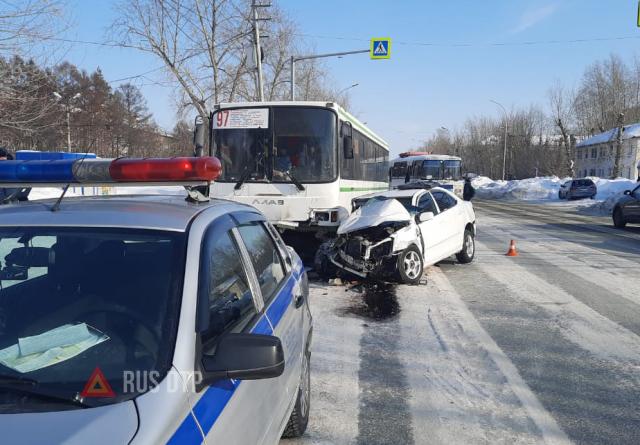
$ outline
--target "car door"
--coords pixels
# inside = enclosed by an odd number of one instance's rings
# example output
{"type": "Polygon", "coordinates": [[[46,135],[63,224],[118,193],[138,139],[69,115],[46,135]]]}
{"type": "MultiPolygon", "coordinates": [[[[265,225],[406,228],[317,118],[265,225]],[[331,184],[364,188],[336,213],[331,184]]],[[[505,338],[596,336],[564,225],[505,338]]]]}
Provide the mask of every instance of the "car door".
{"type": "MultiPolygon", "coordinates": [[[[198,334],[197,357],[215,352],[217,342],[225,333],[238,332],[268,334],[272,333],[264,312],[261,294],[248,256],[237,231],[237,222],[227,214],[213,222],[205,232],[202,243],[198,289],[198,304],[196,330],[198,334]]],[[[193,413],[208,443],[261,444],[270,428],[273,418],[274,379],[241,381],[223,378],[209,386],[198,388],[194,398],[193,413]]]]}
{"type": "Polygon", "coordinates": [[[418,223],[422,239],[423,257],[425,266],[434,264],[442,257],[443,245],[445,238],[446,228],[444,227],[445,219],[440,218],[440,213],[435,201],[430,192],[424,192],[418,199],[416,206],[418,209],[418,214],[425,212],[433,212],[434,218],[430,220],[418,223]]]}
{"type": "Polygon", "coordinates": [[[271,412],[273,416],[273,421],[265,437],[265,443],[272,443],[278,440],[296,396],[302,370],[302,360],[304,349],[304,333],[303,329],[304,311],[304,296],[293,272],[287,265],[285,255],[269,230],[265,220],[245,216],[238,219],[240,223],[237,229],[251,260],[259,285],[264,304],[264,311],[271,326],[273,334],[281,340],[284,350],[286,363],[284,373],[272,385],[271,412]]]}
{"type": "Polygon", "coordinates": [[[627,221],[636,223],[640,221],[640,186],[633,189],[629,195],[629,197],[624,204],[623,209],[624,216],[627,221]]]}
{"type": "Polygon", "coordinates": [[[463,209],[458,204],[458,200],[449,193],[443,190],[433,190],[432,195],[437,204],[440,211],[439,217],[443,221],[441,222],[443,242],[440,259],[445,258],[461,250],[465,226],[464,221],[463,209]]]}

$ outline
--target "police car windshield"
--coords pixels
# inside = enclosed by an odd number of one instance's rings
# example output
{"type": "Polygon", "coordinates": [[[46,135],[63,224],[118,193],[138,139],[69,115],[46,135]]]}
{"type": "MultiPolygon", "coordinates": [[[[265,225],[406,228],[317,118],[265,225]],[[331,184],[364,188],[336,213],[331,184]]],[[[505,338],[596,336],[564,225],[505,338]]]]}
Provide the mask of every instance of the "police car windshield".
{"type": "MultiPolygon", "coordinates": [[[[88,382],[98,369],[114,394],[86,399],[91,405],[107,404],[130,398],[148,390],[165,375],[170,366],[175,338],[185,254],[184,234],[131,229],[51,228],[0,228],[0,374],[36,380],[39,392],[72,398],[86,389],[88,382]],[[132,374],[144,379],[146,384],[130,384],[132,374]]],[[[43,402],[37,397],[25,397],[21,394],[13,401],[11,387],[0,386],[0,413],[16,408],[23,412],[25,403],[36,410],[43,402]]],[[[90,385],[89,391],[104,389],[105,385],[90,385]]]]}

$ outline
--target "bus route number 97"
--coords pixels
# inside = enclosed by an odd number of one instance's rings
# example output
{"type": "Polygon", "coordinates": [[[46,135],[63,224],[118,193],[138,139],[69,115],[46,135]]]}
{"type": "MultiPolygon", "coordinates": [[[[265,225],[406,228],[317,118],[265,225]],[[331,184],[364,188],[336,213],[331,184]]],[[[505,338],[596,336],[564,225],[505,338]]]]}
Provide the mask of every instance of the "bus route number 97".
{"type": "Polygon", "coordinates": [[[216,113],[216,127],[219,128],[224,128],[228,126],[229,116],[229,110],[223,110],[216,113]]]}

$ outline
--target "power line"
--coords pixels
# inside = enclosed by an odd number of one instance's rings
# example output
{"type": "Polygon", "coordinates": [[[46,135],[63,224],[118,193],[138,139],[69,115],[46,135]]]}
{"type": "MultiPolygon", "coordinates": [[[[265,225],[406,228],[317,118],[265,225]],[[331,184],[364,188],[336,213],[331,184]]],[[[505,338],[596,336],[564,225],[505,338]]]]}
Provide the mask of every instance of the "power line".
{"type": "MultiPolygon", "coordinates": [[[[463,47],[497,47],[520,46],[548,45],[561,44],[587,43],[613,41],[634,40],[640,39],[640,35],[634,36],[600,37],[589,38],[571,39],[564,40],[560,39],[513,42],[491,42],[487,43],[447,42],[425,42],[393,41],[394,45],[415,46],[456,48],[463,47]]],[[[323,39],[369,42],[371,38],[365,38],[338,36],[317,35],[296,33],[295,36],[323,39]]]]}

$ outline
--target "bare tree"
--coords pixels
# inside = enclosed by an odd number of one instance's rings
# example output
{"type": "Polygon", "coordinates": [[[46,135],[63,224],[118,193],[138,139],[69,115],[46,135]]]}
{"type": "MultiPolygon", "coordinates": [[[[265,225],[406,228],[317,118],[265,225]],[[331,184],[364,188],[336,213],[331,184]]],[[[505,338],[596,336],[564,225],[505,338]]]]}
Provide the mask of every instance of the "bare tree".
{"type": "Polygon", "coordinates": [[[567,91],[560,82],[558,82],[548,90],[548,94],[551,117],[553,123],[560,133],[565,153],[565,158],[566,174],[571,177],[575,177],[574,162],[574,149],[571,136],[568,127],[573,122],[573,98],[571,92],[567,91]]]}
{"type": "MultiPolygon", "coordinates": [[[[126,41],[154,54],[163,64],[169,76],[176,84],[179,98],[179,112],[192,106],[201,117],[206,118],[212,105],[224,101],[257,100],[255,70],[251,62],[253,25],[250,16],[250,2],[246,0],[131,0],[122,3],[120,16],[113,26],[126,41]]],[[[265,97],[272,101],[288,97],[288,61],[291,55],[305,52],[296,35],[296,26],[279,8],[273,6],[267,11],[271,20],[261,23],[269,37],[262,42],[262,54],[264,58],[265,97]]],[[[298,74],[300,97],[307,99],[333,99],[336,94],[328,86],[327,73],[318,62],[312,61],[303,66],[298,74]]]]}
{"type": "Polygon", "coordinates": [[[56,27],[61,11],[61,2],[57,0],[2,0],[0,4],[0,55],[22,49],[26,46],[50,38],[56,31],[56,27]]]}
{"type": "Polygon", "coordinates": [[[31,46],[52,36],[56,31],[56,22],[60,14],[60,2],[56,0],[2,0],[0,4],[0,129],[21,132],[28,138],[34,138],[34,133],[51,124],[43,119],[51,113],[55,105],[50,95],[50,80],[48,74],[31,60],[16,56],[15,54],[28,54],[31,46]]]}

